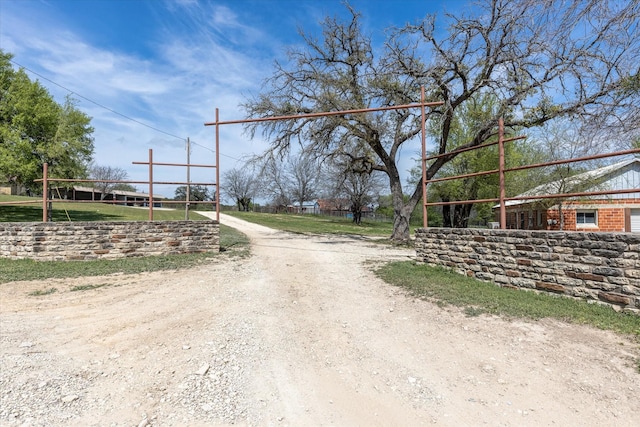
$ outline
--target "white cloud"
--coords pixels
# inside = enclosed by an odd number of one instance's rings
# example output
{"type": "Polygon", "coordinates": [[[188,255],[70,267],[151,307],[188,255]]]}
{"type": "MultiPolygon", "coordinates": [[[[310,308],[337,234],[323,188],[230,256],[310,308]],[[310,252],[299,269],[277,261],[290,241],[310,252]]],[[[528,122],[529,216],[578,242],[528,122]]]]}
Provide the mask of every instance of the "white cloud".
{"type": "MultiPolygon", "coordinates": [[[[259,86],[267,69],[263,60],[234,47],[239,43],[248,51],[271,48],[255,46],[255,42],[269,40],[270,36],[261,37],[259,31],[241,23],[233,11],[225,7],[201,8],[197,2],[177,1],[173,4],[174,14],[189,12],[182,17],[183,29],[168,25],[159,33],[163,35],[151,43],[156,48],[155,57],[142,57],[126,51],[108,50],[90,43],[71,27],[65,27],[54,20],[46,22],[13,13],[3,16],[1,34],[2,48],[14,53],[17,62],[74,92],[129,117],[182,138],[190,137],[199,144],[214,149],[214,129],[205,127],[204,122],[215,120],[215,107],[220,108],[221,117],[227,120],[241,118],[243,113],[238,106],[244,99],[242,93],[249,93],[259,86]]],[[[78,107],[93,117],[96,163],[125,168],[132,179],[145,179],[147,171],[139,166],[130,165],[132,161],[145,161],[149,147],[154,149],[154,156],[161,161],[173,161],[185,158],[184,141],[155,131],[80,98],[78,107]]],[[[239,125],[224,129],[221,133],[221,170],[238,166],[236,159],[266,147],[250,142],[239,125]]],[[[46,81],[40,80],[60,102],[67,92],[46,81]]],[[[210,162],[214,153],[195,145],[193,149],[210,162]]],[[[158,176],[166,176],[169,172],[159,171],[158,176]]]]}
{"type": "MultiPolygon", "coordinates": [[[[183,139],[161,133],[102,108],[81,98],[77,106],[93,117],[92,124],[95,129],[95,159],[97,163],[126,169],[131,179],[145,180],[148,172],[145,167],[132,165],[132,161],[146,161],[149,148],[153,148],[155,160],[169,162],[186,160],[184,138],[188,137],[207,148],[194,145],[192,160],[204,163],[213,162],[214,127],[205,127],[203,123],[215,121],[215,109],[220,108],[220,120],[241,119],[245,115],[239,105],[249,96],[259,91],[263,79],[271,73],[273,60],[285,56],[285,39],[280,32],[270,32],[255,22],[264,22],[267,18],[253,13],[251,22],[246,21],[247,11],[224,6],[217,2],[200,3],[188,0],[168,0],[149,3],[158,9],[156,27],[146,33],[145,47],[152,50],[150,54],[131,49],[126,45],[105,47],[83,33],[68,16],[64,20],[49,12],[57,7],[54,1],[34,16],[19,7],[4,8],[0,22],[0,48],[15,54],[15,60],[28,68],[85,97],[122,114],[183,139]]],[[[268,145],[259,135],[252,142],[240,124],[221,127],[221,172],[243,165],[234,159],[243,159],[249,154],[262,152],[268,145]]],[[[320,16],[309,3],[305,3],[278,21],[279,30],[295,33],[297,24],[308,21],[312,31],[320,16]]],[[[160,169],[154,175],[162,180],[181,179],[182,172],[160,169]]],[[[61,103],[66,91],[46,81],[41,81],[61,103]]]]}
{"type": "Polygon", "coordinates": [[[241,28],[242,26],[238,23],[237,19],[237,15],[233,12],[226,6],[216,6],[213,11],[213,23],[218,26],[229,27],[234,28],[241,28]]]}

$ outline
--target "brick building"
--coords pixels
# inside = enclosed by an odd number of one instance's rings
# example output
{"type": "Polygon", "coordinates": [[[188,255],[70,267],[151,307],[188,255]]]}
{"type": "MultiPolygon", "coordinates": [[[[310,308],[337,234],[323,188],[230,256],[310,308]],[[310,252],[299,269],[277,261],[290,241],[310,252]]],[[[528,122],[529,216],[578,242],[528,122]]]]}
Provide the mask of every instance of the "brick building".
{"type": "MultiPolygon", "coordinates": [[[[599,232],[640,232],[640,159],[634,158],[573,176],[566,179],[538,186],[518,196],[532,196],[530,200],[518,200],[506,202],[507,215],[506,228],[511,229],[556,230],[599,232]],[[639,189],[637,192],[555,200],[551,199],[536,199],[534,196],[564,193],[627,190],[639,189]]],[[[498,206],[494,206],[495,216],[499,217],[498,206]]]]}

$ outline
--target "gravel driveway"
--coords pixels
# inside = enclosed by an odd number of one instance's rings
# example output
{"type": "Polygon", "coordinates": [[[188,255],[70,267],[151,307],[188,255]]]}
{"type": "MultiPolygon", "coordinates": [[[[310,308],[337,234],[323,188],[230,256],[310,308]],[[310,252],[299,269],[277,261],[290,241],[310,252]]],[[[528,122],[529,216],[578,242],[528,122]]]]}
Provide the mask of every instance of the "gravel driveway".
{"type": "Polygon", "coordinates": [[[272,230],[223,215],[221,221],[246,233],[252,240],[252,256],[241,260],[223,256],[195,269],[135,275],[120,275],[39,282],[14,282],[0,285],[0,426],[193,426],[226,425],[283,426],[414,426],[425,425],[452,426],[640,426],[640,376],[632,361],[640,355],[639,345],[612,333],[551,321],[534,322],[506,320],[491,316],[467,317],[458,309],[439,306],[408,296],[401,290],[381,282],[371,272],[372,265],[383,261],[414,258],[414,252],[375,244],[363,239],[296,235],[272,230]],[[32,290],[56,287],[59,292],[37,297],[27,295],[32,290]],[[89,284],[106,286],[72,293],[69,287],[89,284]]]}

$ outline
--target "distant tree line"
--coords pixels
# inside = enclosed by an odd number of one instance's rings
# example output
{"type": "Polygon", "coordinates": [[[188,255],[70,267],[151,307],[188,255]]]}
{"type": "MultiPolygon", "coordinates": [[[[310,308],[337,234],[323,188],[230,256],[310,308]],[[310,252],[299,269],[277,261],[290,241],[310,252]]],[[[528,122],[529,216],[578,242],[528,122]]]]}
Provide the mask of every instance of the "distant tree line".
{"type": "Polygon", "coordinates": [[[353,146],[353,150],[321,162],[308,153],[290,154],[283,158],[276,157],[256,158],[249,162],[242,168],[233,169],[223,174],[221,186],[224,195],[235,204],[240,211],[250,211],[256,198],[261,196],[277,211],[287,211],[289,207],[297,207],[301,211],[304,203],[322,199],[347,201],[342,207],[352,214],[354,222],[360,223],[363,209],[377,203],[384,189],[381,173],[370,170],[362,160],[363,153],[353,146]]]}

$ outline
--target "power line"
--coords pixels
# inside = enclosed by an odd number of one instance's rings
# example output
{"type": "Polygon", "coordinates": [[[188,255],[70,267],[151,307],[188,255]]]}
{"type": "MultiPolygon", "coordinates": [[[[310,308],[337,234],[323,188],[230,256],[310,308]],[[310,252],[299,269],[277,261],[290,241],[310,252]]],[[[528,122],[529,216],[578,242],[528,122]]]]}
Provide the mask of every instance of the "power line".
{"type": "Polygon", "coordinates": [[[213,150],[207,147],[192,140],[190,141],[192,145],[195,145],[205,149],[213,153],[215,153],[215,150],[213,150]]]}
{"type": "MultiPolygon", "coordinates": [[[[189,142],[193,145],[195,145],[205,149],[213,153],[215,153],[215,150],[212,149],[196,142],[192,140],[189,142]]],[[[243,160],[221,153],[220,153],[220,156],[226,157],[230,159],[238,161],[242,161],[243,160]]]]}
{"type": "Polygon", "coordinates": [[[99,107],[111,112],[124,118],[139,124],[153,130],[161,133],[184,141],[186,138],[181,137],[162,130],[152,126],[128,116],[103,105],[84,96],[52,80],[22,65],[18,63],[12,59],[10,59],[10,62],[53,84],[89,102],[94,104],[99,107]]]}
{"type": "MultiPolygon", "coordinates": [[[[162,130],[114,110],[106,106],[84,96],[30,69],[18,63],[10,58],[10,62],[51,83],[73,94],[78,97],[83,99],[97,106],[131,121],[146,127],[155,131],[180,140],[185,142],[187,138],[181,137],[171,133],[162,130]]],[[[215,154],[215,151],[201,144],[191,141],[192,144],[208,150],[215,154]]],[[[243,161],[236,158],[222,153],[219,155],[238,161],[243,161]]]]}

